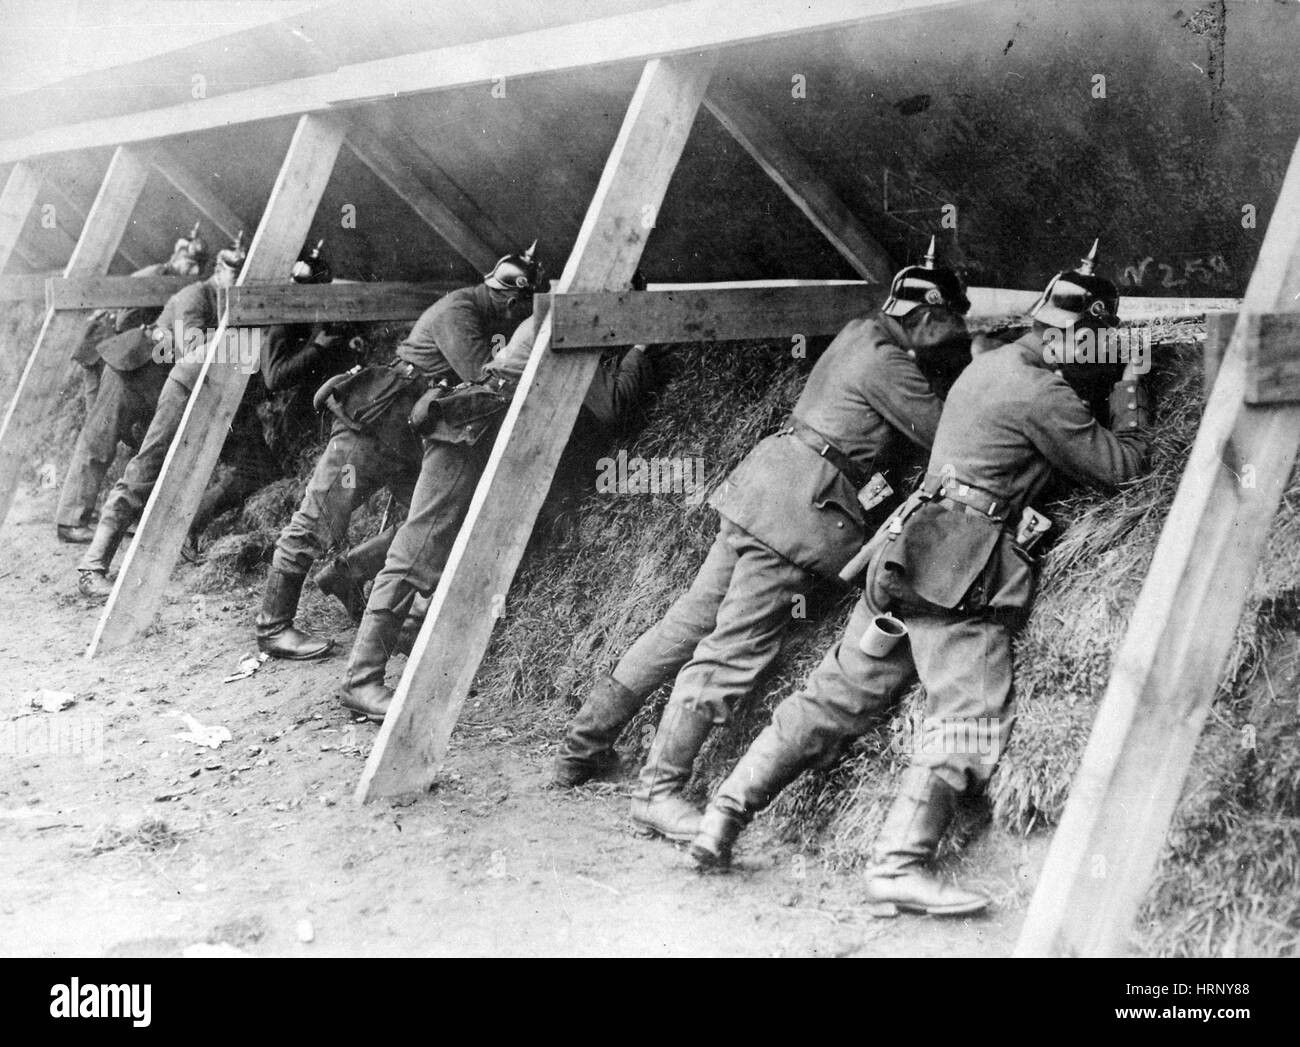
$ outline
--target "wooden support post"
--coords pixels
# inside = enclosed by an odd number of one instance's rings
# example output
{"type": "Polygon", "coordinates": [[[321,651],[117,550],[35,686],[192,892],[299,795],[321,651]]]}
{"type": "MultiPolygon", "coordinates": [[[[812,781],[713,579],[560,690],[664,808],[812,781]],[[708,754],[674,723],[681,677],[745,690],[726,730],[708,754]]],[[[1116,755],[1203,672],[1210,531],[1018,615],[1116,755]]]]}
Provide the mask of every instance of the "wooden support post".
{"type": "Polygon", "coordinates": [[[868,282],[889,284],[895,267],[888,254],[844,204],[836,192],[809,164],[780,129],[736,89],[715,83],[705,98],[705,106],[861,276],[868,282]]]}
{"type": "MultiPolygon", "coordinates": [[[[1200,732],[1214,697],[1277,505],[1288,481],[1300,442],[1300,406],[1256,407],[1245,403],[1247,376],[1244,317],[1238,320],[1142,589],[1029,910],[1016,951],[1020,955],[1114,955],[1124,951],[1135,916],[1151,882],[1200,732]]],[[[1291,161],[1242,306],[1243,314],[1300,310],[1300,144],[1291,161]]]]}
{"type": "MultiPolygon", "coordinates": [[[[500,598],[509,588],[582,401],[598,365],[597,353],[558,355],[550,351],[549,320],[544,320],[531,356],[498,437],[357,790],[359,800],[426,789],[437,773],[460,709],[488,645],[500,598]]],[[[703,97],[717,55],[703,55],[647,62],[557,290],[565,292],[621,288],[631,280],[650,231],[642,216],[657,213],[703,97]]]]}
{"type": "Polygon", "coordinates": [[[412,148],[403,145],[399,134],[385,140],[359,118],[353,118],[348,125],[347,144],[356,156],[409,207],[459,254],[480,272],[488,272],[507,248],[501,243],[492,244],[488,238],[498,231],[479,220],[477,209],[457,190],[461,206],[456,208],[442,198],[423,176],[417,173],[430,165],[430,159],[410,155],[412,148]]]}
{"type": "Polygon", "coordinates": [[[1208,400],[1213,388],[1224,355],[1237,323],[1238,312],[1211,313],[1206,315],[1206,337],[1203,346],[1203,366],[1202,389],[1204,397],[1208,400]]]}
{"type": "Polygon", "coordinates": [[[42,181],[41,173],[32,164],[18,163],[11,168],[0,196],[0,273],[5,269],[18,244],[23,229],[38,195],[42,181]]]}
{"type": "MultiPolygon", "coordinates": [[[[92,640],[86,655],[118,647],[137,636],[151,622],[244,392],[250,376],[219,357],[217,350],[224,344],[227,325],[223,317],[208,346],[206,360],[92,640]]],[[[240,287],[255,283],[286,281],[293,262],[297,259],[332,171],[344,135],[342,125],[324,116],[301,117],[237,282],[240,287]]]]}
{"type": "MultiPolygon", "coordinates": [[[[53,207],[56,220],[52,238],[58,242],[50,246],[56,257],[69,256],[75,247],[78,235],[69,230],[82,230],[87,220],[91,201],[85,200],[84,193],[79,200],[47,177],[43,183],[41,195],[45,202],[53,207]]],[[[129,224],[118,247],[117,254],[134,270],[142,268],[149,263],[135,250],[130,247],[131,230],[129,224]]]]}
{"type": "MultiPolygon", "coordinates": [[[[240,231],[252,229],[252,224],[231,209],[208,187],[204,181],[189,170],[168,151],[160,147],[154,152],[153,165],[156,173],[193,206],[201,219],[227,239],[233,241],[240,231]]],[[[213,238],[209,235],[207,238],[210,244],[213,238]]]]}
{"type": "MultiPolygon", "coordinates": [[[[5,518],[12,502],[25,456],[34,448],[34,432],[50,413],[69,363],[74,338],[80,336],[86,313],[47,311],[42,328],[0,425],[0,524],[5,518]]],[[[119,147],[115,152],[63,276],[105,274],[117,250],[148,175],[148,149],[119,147]]]]}

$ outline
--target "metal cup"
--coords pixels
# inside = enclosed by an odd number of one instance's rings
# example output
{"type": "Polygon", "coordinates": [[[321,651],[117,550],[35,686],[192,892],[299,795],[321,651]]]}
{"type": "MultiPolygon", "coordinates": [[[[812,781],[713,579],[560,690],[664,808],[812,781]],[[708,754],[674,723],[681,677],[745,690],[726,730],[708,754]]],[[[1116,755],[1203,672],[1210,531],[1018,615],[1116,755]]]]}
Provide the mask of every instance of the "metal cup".
{"type": "Polygon", "coordinates": [[[860,650],[869,657],[878,658],[885,658],[903,637],[907,636],[907,629],[904,623],[891,615],[875,615],[859,641],[860,650]]]}

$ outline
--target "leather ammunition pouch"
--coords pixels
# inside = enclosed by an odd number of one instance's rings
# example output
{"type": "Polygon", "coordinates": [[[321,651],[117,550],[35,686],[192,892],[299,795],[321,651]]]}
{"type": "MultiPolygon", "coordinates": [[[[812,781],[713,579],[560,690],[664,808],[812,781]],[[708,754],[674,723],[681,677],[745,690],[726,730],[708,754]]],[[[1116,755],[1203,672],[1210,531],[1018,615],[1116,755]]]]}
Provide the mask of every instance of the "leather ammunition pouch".
{"type": "Polygon", "coordinates": [[[328,380],[318,390],[313,399],[316,410],[327,410],[348,428],[356,432],[365,432],[371,429],[392,410],[409,408],[425,390],[427,383],[422,374],[408,363],[390,366],[358,367],[328,380]]]}
{"type": "Polygon", "coordinates": [[[165,362],[154,360],[155,342],[152,336],[153,327],[135,327],[112,336],[99,343],[97,350],[99,357],[111,367],[120,372],[131,372],[154,362],[165,362]]]}
{"type": "Polygon", "coordinates": [[[415,402],[409,419],[414,430],[424,438],[445,443],[474,445],[488,432],[495,432],[496,424],[509,407],[511,397],[503,384],[499,389],[484,383],[464,383],[451,389],[437,387],[430,389],[415,402]]]}
{"type": "Polygon", "coordinates": [[[880,609],[901,613],[1024,616],[1032,603],[1036,573],[1035,557],[1014,543],[1014,532],[1008,527],[1006,502],[976,488],[954,482],[947,484],[933,476],[902,506],[887,525],[889,537],[868,567],[867,582],[872,600],[880,609]]]}

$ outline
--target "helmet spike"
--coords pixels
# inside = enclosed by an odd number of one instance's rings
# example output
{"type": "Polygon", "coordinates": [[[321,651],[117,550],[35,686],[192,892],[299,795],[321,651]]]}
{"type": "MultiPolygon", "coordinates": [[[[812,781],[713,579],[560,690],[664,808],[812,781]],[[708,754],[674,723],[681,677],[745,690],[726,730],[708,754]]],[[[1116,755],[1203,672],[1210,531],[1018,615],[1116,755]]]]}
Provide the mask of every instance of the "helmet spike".
{"type": "Polygon", "coordinates": [[[189,234],[188,239],[193,240],[198,237],[200,230],[200,221],[196,221],[189,234]]]}
{"type": "Polygon", "coordinates": [[[928,248],[923,260],[923,266],[928,269],[935,269],[936,261],[936,237],[932,234],[928,248]]]}
{"type": "Polygon", "coordinates": [[[534,259],[534,255],[539,241],[535,238],[532,243],[523,253],[521,257],[526,261],[530,262],[534,259]]]}
{"type": "Polygon", "coordinates": [[[318,258],[320,255],[326,239],[320,238],[311,252],[311,258],[318,258]]]}
{"type": "Polygon", "coordinates": [[[1099,242],[1099,238],[1096,238],[1087,256],[1081,259],[1081,265],[1077,271],[1083,275],[1093,275],[1096,265],[1099,242]]]}
{"type": "Polygon", "coordinates": [[[236,252],[239,252],[243,250],[243,243],[245,232],[241,227],[233,243],[233,247],[236,252]]]}

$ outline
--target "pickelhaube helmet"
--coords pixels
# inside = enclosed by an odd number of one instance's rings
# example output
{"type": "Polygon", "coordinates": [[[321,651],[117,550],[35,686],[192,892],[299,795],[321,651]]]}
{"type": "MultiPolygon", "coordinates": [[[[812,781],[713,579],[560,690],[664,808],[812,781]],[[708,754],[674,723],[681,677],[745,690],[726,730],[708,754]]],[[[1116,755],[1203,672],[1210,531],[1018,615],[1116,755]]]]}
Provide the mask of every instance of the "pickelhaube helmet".
{"type": "Polygon", "coordinates": [[[1078,268],[1056,274],[1028,313],[1030,318],[1048,326],[1061,328],[1082,323],[1105,325],[1118,323],[1119,294],[1116,285],[1095,273],[1099,240],[1095,240],[1087,256],[1082,259],[1078,268]]]}
{"type": "Polygon", "coordinates": [[[247,256],[243,243],[244,233],[242,229],[231,246],[218,252],[216,259],[216,264],[225,268],[231,269],[237,272],[242,268],[247,256]]]}
{"type": "Polygon", "coordinates": [[[512,254],[504,256],[497,262],[490,273],[485,275],[485,283],[490,287],[497,290],[510,291],[526,295],[533,295],[540,282],[541,266],[534,257],[538,241],[534,241],[522,254],[512,254]]]}
{"type": "Polygon", "coordinates": [[[208,256],[208,246],[200,235],[200,223],[196,221],[188,236],[178,237],[173,250],[173,256],[183,254],[201,265],[205,262],[208,256]]]}
{"type": "Polygon", "coordinates": [[[936,239],[932,236],[925,257],[920,265],[905,267],[897,273],[892,282],[889,295],[882,307],[883,314],[894,317],[904,317],[920,306],[944,306],[961,316],[969,312],[970,304],[962,279],[953,269],[936,265],[936,239]]]}
{"type": "Polygon", "coordinates": [[[325,241],[321,238],[311,249],[305,249],[292,268],[291,277],[294,282],[318,284],[329,283],[332,279],[332,271],[328,261],[322,253],[323,245],[325,241]]]}

